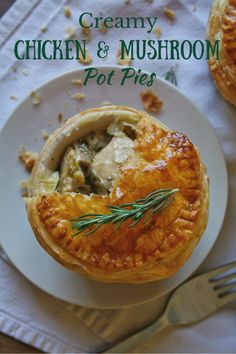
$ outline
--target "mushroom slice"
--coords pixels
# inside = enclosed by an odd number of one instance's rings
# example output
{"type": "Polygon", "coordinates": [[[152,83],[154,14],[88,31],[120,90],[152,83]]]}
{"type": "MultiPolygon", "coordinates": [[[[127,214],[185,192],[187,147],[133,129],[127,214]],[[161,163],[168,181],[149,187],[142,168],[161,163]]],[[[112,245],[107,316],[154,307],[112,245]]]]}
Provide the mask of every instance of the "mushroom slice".
{"type": "Polygon", "coordinates": [[[60,177],[58,191],[60,193],[74,192],[76,188],[77,188],[85,184],[85,178],[76,156],[76,152],[74,148],[72,147],[68,147],[63,157],[61,164],[60,173],[60,177]]]}
{"type": "Polygon", "coordinates": [[[93,159],[93,153],[91,149],[86,142],[79,142],[73,144],[75,151],[75,157],[80,166],[84,166],[86,167],[90,166],[91,163],[93,159]]]}

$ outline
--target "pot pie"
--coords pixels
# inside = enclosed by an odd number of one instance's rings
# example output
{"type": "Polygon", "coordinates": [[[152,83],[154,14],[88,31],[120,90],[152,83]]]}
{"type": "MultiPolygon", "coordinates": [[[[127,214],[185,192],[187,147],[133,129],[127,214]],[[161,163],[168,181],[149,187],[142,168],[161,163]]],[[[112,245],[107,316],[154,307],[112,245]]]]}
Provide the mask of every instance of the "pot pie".
{"type": "Polygon", "coordinates": [[[208,26],[208,37],[212,45],[216,40],[220,40],[220,59],[218,60],[213,57],[210,58],[209,65],[216,86],[224,98],[236,106],[236,0],[214,0],[209,17],[208,26]]]}
{"type": "Polygon", "coordinates": [[[144,283],[172,276],[177,272],[190,256],[205,230],[208,218],[208,179],[197,149],[184,134],[172,131],[147,113],[138,111],[129,107],[107,106],[84,111],[71,118],[50,136],[38,157],[28,182],[28,195],[25,199],[29,221],[40,244],[52,257],[66,267],[98,281],[111,282],[144,283]],[[118,231],[113,223],[105,224],[89,236],[85,236],[83,232],[75,237],[71,225],[71,221],[85,214],[108,214],[108,206],[116,207],[126,203],[132,203],[145,197],[157,189],[178,189],[170,205],[159,215],[152,214],[146,222],[140,220],[135,226],[131,227],[132,220],[127,220],[121,224],[118,231]]]}

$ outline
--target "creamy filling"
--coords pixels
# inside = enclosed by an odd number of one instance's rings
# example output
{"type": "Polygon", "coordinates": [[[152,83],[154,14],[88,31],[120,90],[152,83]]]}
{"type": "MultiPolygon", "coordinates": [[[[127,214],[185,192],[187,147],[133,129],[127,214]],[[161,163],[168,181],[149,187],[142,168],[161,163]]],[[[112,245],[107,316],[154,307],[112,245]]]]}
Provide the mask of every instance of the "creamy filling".
{"type": "Polygon", "coordinates": [[[135,126],[129,123],[123,122],[115,122],[108,126],[107,130],[101,130],[96,132],[92,132],[86,136],[80,139],[67,148],[61,160],[59,171],[59,180],[57,190],[61,194],[71,192],[86,194],[92,193],[105,195],[110,193],[112,187],[114,182],[118,177],[120,173],[120,167],[129,159],[134,157],[135,153],[133,148],[136,135],[135,126]]]}

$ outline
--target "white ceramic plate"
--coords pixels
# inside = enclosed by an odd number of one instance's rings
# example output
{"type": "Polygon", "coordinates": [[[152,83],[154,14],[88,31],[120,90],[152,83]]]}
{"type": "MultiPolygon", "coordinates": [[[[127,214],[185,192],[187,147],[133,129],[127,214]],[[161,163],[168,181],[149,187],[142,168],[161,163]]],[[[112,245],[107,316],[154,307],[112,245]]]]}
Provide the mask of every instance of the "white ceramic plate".
{"type": "Polygon", "coordinates": [[[9,119],[1,132],[0,140],[0,208],[1,244],[8,256],[22,274],[37,286],[49,293],[59,298],[79,305],[100,308],[113,308],[133,305],[149,301],[169,291],[181,283],[194,272],[207,255],[216,240],[222,224],[225,212],[227,200],[227,173],[222,151],[212,128],[190,101],[181,94],[175,87],[161,79],[156,80],[152,88],[156,91],[165,104],[159,119],[171,128],[186,133],[193,142],[199,147],[203,160],[207,167],[210,180],[210,209],[208,226],[200,242],[189,260],[181,270],[173,277],[169,279],[140,285],[114,284],[105,284],[83,278],[78,274],[64,268],[51,258],[38,244],[28,223],[24,204],[18,183],[23,179],[28,179],[24,168],[18,160],[18,148],[22,143],[28,150],[39,151],[44,143],[41,137],[41,129],[52,131],[58,126],[57,119],[58,113],[62,113],[65,118],[74,115],[79,107],[82,111],[86,108],[100,106],[102,102],[108,101],[114,104],[132,106],[138,109],[142,109],[139,92],[146,89],[129,81],[126,86],[120,87],[121,67],[108,67],[100,68],[106,74],[112,69],[116,72],[112,86],[103,85],[99,87],[94,81],[78,91],[85,92],[86,98],[80,102],[69,98],[68,91],[74,92],[79,90],[71,83],[72,79],[83,77],[84,70],[69,72],[48,82],[38,89],[43,97],[43,103],[37,108],[33,106],[30,97],[26,98],[18,107],[9,119]]]}

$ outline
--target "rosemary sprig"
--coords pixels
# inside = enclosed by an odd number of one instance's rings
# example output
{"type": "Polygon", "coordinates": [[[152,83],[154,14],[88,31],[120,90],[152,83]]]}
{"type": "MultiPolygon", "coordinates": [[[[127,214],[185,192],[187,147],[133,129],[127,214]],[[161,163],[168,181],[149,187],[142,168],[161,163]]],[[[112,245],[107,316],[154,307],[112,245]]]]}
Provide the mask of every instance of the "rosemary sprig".
{"type": "Polygon", "coordinates": [[[174,69],[172,68],[161,76],[163,77],[163,78],[171,83],[176,86],[177,86],[177,81],[174,69]]]}
{"type": "Polygon", "coordinates": [[[128,227],[133,227],[145,216],[144,224],[148,222],[154,214],[158,215],[161,213],[169,206],[178,190],[179,189],[161,189],[153,192],[149,194],[146,198],[140,199],[134,202],[120,205],[121,206],[115,206],[109,205],[107,206],[110,213],[106,214],[86,214],[79,217],[70,221],[73,230],[77,230],[73,237],[79,234],[83,233],[83,235],[87,236],[95,232],[102,226],[109,223],[116,224],[115,230],[118,230],[123,222],[129,219],[134,220],[128,227]],[[90,230],[85,233],[84,233],[85,230],[90,230]]]}

